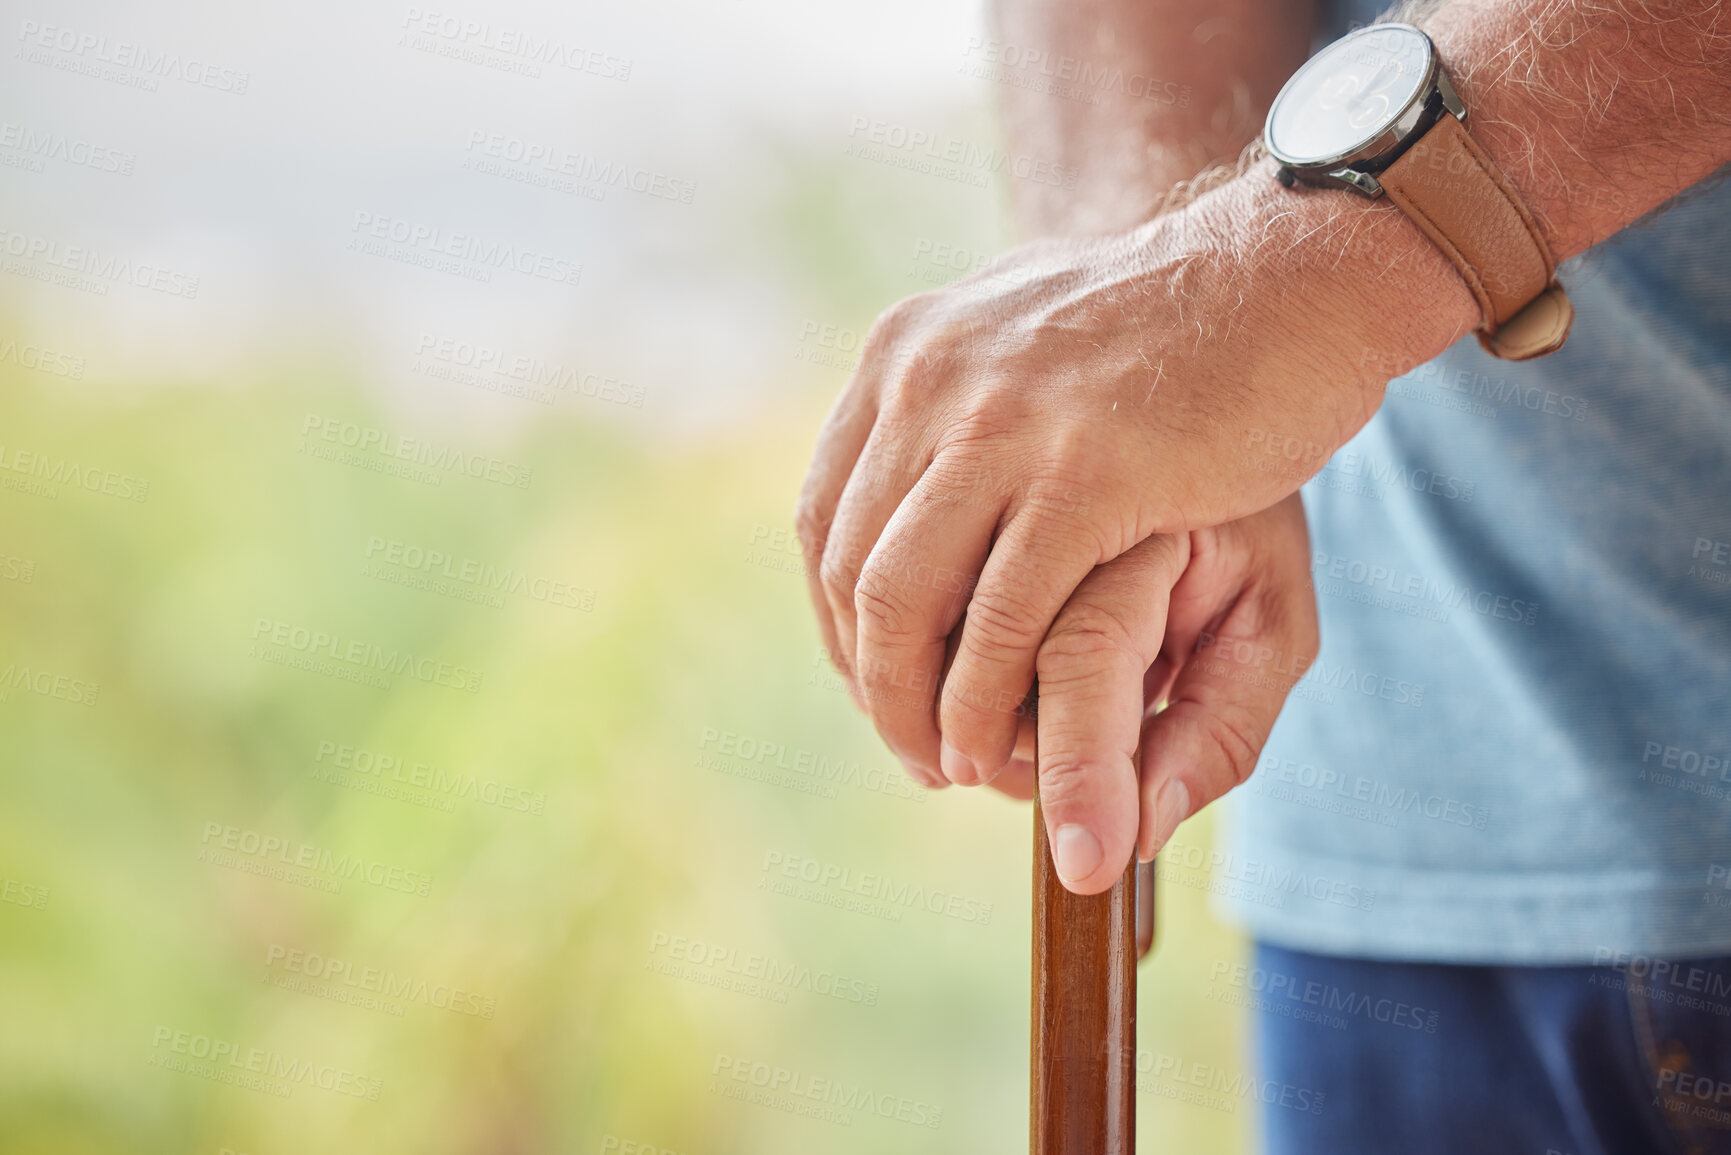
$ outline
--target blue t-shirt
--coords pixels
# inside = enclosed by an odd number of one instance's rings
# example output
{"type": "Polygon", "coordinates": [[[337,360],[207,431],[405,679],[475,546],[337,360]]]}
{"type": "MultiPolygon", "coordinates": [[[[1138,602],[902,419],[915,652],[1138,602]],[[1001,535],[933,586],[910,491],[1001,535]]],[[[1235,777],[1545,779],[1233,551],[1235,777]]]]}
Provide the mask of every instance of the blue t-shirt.
{"type": "Polygon", "coordinates": [[[1490,963],[1586,963],[1626,952],[1673,956],[1731,953],[1731,183],[1724,174],[1559,269],[1578,314],[1567,346],[1548,358],[1513,364],[1484,355],[1472,338],[1390,385],[1383,409],[1304,489],[1323,642],[1320,656],[1288,703],[1254,774],[1227,802],[1227,846],[1219,861],[1221,904],[1260,937],[1297,949],[1368,957],[1490,963]]]}

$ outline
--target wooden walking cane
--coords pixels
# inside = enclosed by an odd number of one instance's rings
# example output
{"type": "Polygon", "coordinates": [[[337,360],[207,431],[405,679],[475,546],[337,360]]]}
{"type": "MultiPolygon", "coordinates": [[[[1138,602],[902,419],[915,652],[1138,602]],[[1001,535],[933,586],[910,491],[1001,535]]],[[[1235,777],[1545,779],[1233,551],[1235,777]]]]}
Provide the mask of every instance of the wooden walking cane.
{"type": "Polygon", "coordinates": [[[1109,892],[1081,897],[1065,889],[1053,866],[1036,787],[1034,806],[1033,920],[1032,937],[1030,1155],[1133,1155],[1135,1144],[1135,1071],[1136,961],[1151,948],[1154,935],[1154,863],[1139,867],[1134,858],[1109,892]]]}

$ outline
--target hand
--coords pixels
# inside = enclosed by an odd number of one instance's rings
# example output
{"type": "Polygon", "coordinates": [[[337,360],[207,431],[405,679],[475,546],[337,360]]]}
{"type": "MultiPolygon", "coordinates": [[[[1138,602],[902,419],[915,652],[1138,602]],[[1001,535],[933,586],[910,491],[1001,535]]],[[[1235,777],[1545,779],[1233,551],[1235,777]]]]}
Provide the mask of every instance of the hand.
{"type": "MultiPolygon", "coordinates": [[[[1295,491],[1373,413],[1388,365],[1347,300],[1388,328],[1383,311],[1366,308],[1358,280],[1293,256],[1302,245],[1282,239],[1297,202],[1232,184],[1122,237],[1037,241],[956,286],[905,300],[878,319],[863,358],[821,434],[797,517],[823,638],[892,750],[923,780],[978,784],[995,776],[1013,753],[1019,708],[1033,680],[1037,650],[1062,607],[1086,575],[1157,533],[1179,533],[1244,517],[1295,491]],[[960,622],[962,631],[945,675],[946,642],[960,622]],[[1252,228],[1270,242],[1260,247],[1242,241],[1252,228]]],[[[1441,322],[1461,329],[1474,319],[1466,315],[1441,322]]]]}
{"type": "MultiPolygon", "coordinates": [[[[1065,605],[1038,651],[1039,786],[1043,816],[1059,875],[1071,891],[1087,895],[1108,889],[1121,874],[1133,848],[1147,862],[1172,836],[1178,824],[1249,777],[1288,694],[1316,656],[1319,640],[1304,510],[1296,494],[1260,514],[1184,536],[1156,535],[1090,573],[1065,605]]],[[[1027,782],[1032,763],[1015,760],[1005,778],[1027,782]]]]}
{"type": "Polygon", "coordinates": [[[1142,862],[1153,858],[1182,821],[1248,778],[1288,694],[1316,657],[1319,640],[1304,510],[1296,494],[1258,515],[1188,535],[1152,537],[1090,574],[1062,610],[1038,653],[1039,706],[1022,719],[1014,754],[990,787],[1025,801],[1035,790],[1034,735],[1038,720],[1042,814],[1061,879],[1075,893],[1098,893],[1120,877],[1133,847],[1142,862]]]}

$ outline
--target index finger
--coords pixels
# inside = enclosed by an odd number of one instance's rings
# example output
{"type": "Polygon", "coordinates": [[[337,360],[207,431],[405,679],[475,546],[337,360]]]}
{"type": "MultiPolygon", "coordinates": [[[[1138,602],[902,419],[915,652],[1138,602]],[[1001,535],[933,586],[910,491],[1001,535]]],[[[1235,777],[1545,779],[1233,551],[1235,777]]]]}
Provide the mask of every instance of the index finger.
{"type": "Polygon", "coordinates": [[[1103,557],[1091,531],[1079,520],[1044,507],[1029,505],[1014,514],[992,548],[964,617],[960,647],[944,683],[939,710],[939,728],[942,735],[941,766],[946,777],[957,784],[972,785],[991,780],[1012,754],[1023,699],[1034,681],[1036,651],[1066,601],[1103,557]]]}

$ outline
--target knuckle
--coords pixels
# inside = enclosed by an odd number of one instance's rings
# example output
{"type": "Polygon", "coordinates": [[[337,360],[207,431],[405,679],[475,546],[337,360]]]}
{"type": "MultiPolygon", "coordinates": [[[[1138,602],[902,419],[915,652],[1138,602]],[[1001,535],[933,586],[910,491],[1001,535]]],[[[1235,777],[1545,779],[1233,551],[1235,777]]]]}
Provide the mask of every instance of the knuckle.
{"type": "Polygon", "coordinates": [[[913,399],[918,391],[918,386],[902,365],[905,353],[886,354],[884,347],[868,347],[867,354],[883,371],[879,387],[877,424],[881,427],[890,428],[906,424],[908,411],[914,408],[913,399]]]}
{"type": "Polygon", "coordinates": [[[949,355],[944,346],[929,341],[904,340],[882,347],[876,354],[876,362],[884,375],[880,395],[880,421],[917,426],[928,413],[934,400],[943,398],[955,385],[956,375],[948,369],[949,355]]]}
{"type": "Polygon", "coordinates": [[[959,674],[953,669],[944,677],[940,728],[956,747],[971,755],[979,753],[972,743],[996,740],[1007,724],[1028,714],[1029,709],[1025,701],[1027,686],[1018,691],[994,683],[965,680],[965,674],[959,674]]]}
{"type": "Polygon", "coordinates": [[[1026,487],[1030,504],[1062,514],[1074,514],[1083,510],[1097,498],[1112,492],[1114,479],[1122,478],[1131,466],[1125,462],[1122,446],[1113,439],[1102,437],[1098,430],[1073,420],[1045,435],[1030,466],[1026,487]]]}
{"type": "Polygon", "coordinates": [[[1067,422],[1052,431],[1047,442],[1048,456],[1054,466],[1073,471],[1081,472],[1087,469],[1091,460],[1097,456],[1100,447],[1097,433],[1086,426],[1072,422],[1067,422]]]}
{"type": "Polygon", "coordinates": [[[878,378],[879,402],[886,403],[895,397],[899,386],[905,387],[907,377],[928,364],[933,347],[921,317],[927,310],[926,294],[902,299],[880,314],[868,330],[863,346],[861,364],[874,366],[878,378]]]}
{"type": "MultiPolygon", "coordinates": [[[[1083,471],[1057,468],[1047,464],[1037,469],[1026,483],[1024,502],[1026,508],[1040,514],[1062,531],[1092,547],[1104,549],[1104,538],[1097,528],[1084,519],[1096,505],[1098,496],[1105,491],[1095,480],[1084,475],[1083,471]]],[[[1138,539],[1130,535],[1134,527],[1128,525],[1117,534],[1126,546],[1138,539]]],[[[1102,556],[1111,556],[1123,551],[1122,547],[1102,556]]]]}
{"type": "Polygon", "coordinates": [[[1026,428],[1017,411],[1017,407],[1002,391],[981,384],[973,388],[962,406],[961,412],[946,433],[946,444],[955,447],[977,446],[1000,441],[1020,429],[1026,428]]]}
{"type": "Polygon", "coordinates": [[[899,299],[881,311],[874,320],[867,333],[867,343],[891,341],[910,325],[913,319],[921,310],[928,294],[920,293],[899,299]]]}
{"type": "Polygon", "coordinates": [[[1257,727],[1236,712],[1215,710],[1207,712],[1203,718],[1203,733],[1205,738],[1222,752],[1234,784],[1240,784],[1247,780],[1255,767],[1263,742],[1257,727]]]}
{"type": "Polygon", "coordinates": [[[939,391],[931,376],[920,372],[909,373],[898,369],[886,375],[876,421],[870,445],[872,450],[885,456],[879,467],[888,468],[898,464],[911,464],[904,458],[917,452],[915,445],[923,447],[931,440],[937,411],[933,402],[939,391]]]}
{"type": "Polygon", "coordinates": [[[820,582],[832,596],[849,603],[853,601],[853,593],[859,577],[858,571],[849,565],[849,561],[837,551],[825,548],[819,570],[820,582]]]}
{"type": "Polygon", "coordinates": [[[1061,808],[1076,808],[1085,804],[1094,768],[1090,763],[1074,758],[1054,758],[1048,761],[1043,758],[1037,774],[1042,807],[1049,811],[1061,808]]]}
{"type": "Polygon", "coordinates": [[[1121,501],[1111,499],[1111,487],[1095,467],[1075,468],[1051,460],[1048,449],[1038,447],[1023,464],[1018,480],[1019,499],[1018,513],[1038,521],[1041,539],[1073,551],[1103,549],[1109,537],[1117,542],[1115,548],[1099,557],[1102,561],[1123,552],[1147,537],[1147,533],[1133,534],[1133,519],[1127,519],[1121,501]]]}
{"type": "Polygon", "coordinates": [[[829,527],[828,521],[820,512],[815,499],[803,495],[795,507],[793,520],[796,534],[803,552],[809,556],[822,552],[829,527]]]}
{"type": "Polygon", "coordinates": [[[896,341],[900,333],[907,327],[909,314],[908,302],[902,299],[881,312],[868,328],[862,346],[862,365],[868,359],[874,357],[896,341]]]}
{"type": "Polygon", "coordinates": [[[860,627],[868,636],[886,639],[908,638],[917,628],[917,606],[903,585],[880,568],[868,566],[860,576],[854,590],[854,604],[860,627]]]}
{"type": "Polygon", "coordinates": [[[1271,587],[1260,591],[1260,596],[1249,606],[1256,612],[1254,623],[1270,644],[1288,648],[1299,665],[1307,667],[1316,657],[1320,650],[1320,629],[1314,596],[1308,583],[1295,589],[1270,582],[1271,587]]]}
{"type": "Polygon", "coordinates": [[[915,491],[922,503],[934,506],[959,505],[994,513],[1003,509],[1011,500],[1016,472],[1014,455],[1003,461],[994,461],[979,442],[957,445],[953,441],[943,446],[928,467],[921,484],[915,491]]]}
{"type": "Polygon", "coordinates": [[[1053,432],[1046,443],[1043,481],[1068,487],[1091,484],[1103,475],[1112,472],[1113,444],[1102,439],[1097,430],[1071,421],[1053,432]]]}
{"type": "Polygon", "coordinates": [[[1017,662],[1034,651],[1042,639],[1048,622],[1037,606],[1004,588],[977,590],[967,610],[967,624],[964,631],[964,642],[977,658],[994,665],[1017,662]]]}
{"type": "Polygon", "coordinates": [[[1134,635],[1119,615],[1101,605],[1084,604],[1065,611],[1040,646],[1037,658],[1037,668],[1043,681],[1064,679],[1077,673],[1097,670],[1103,661],[1123,655],[1140,658],[1134,635]]]}

